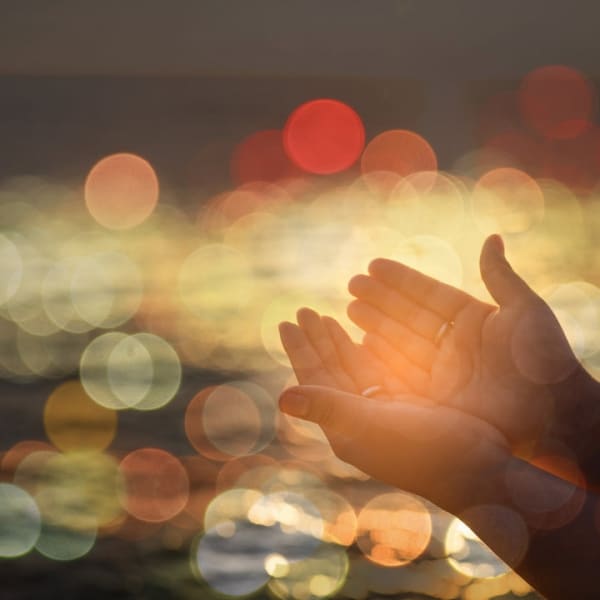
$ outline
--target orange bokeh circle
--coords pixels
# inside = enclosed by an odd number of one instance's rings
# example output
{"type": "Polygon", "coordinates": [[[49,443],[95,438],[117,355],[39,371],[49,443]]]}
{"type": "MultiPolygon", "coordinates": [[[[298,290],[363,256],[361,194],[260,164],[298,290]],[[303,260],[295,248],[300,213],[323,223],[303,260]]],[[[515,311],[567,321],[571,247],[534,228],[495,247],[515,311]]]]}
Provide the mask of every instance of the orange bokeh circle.
{"type": "Polygon", "coordinates": [[[108,447],[114,438],[117,426],[117,416],[115,411],[104,407],[94,402],[88,395],[79,381],[67,381],[56,388],[49,397],[44,408],[44,423],[47,435],[56,447],[63,451],[78,451],[103,450],[108,447]]]}
{"type": "Polygon", "coordinates": [[[432,522],[430,514],[425,505],[414,496],[401,492],[378,495],[363,507],[358,516],[357,543],[364,555],[371,561],[384,566],[401,566],[410,563],[423,553],[429,544],[432,532],[432,522]]]}
{"type": "Polygon", "coordinates": [[[189,482],[187,473],[181,462],[171,454],[163,450],[155,448],[144,448],[133,451],[123,458],[119,466],[119,470],[124,479],[124,490],[121,500],[124,507],[129,513],[137,519],[149,522],[163,522],[177,515],[187,504],[189,497],[189,482]]]}
{"type": "Polygon", "coordinates": [[[158,179],[154,170],[148,161],[134,154],[119,153],[105,157],[95,164],[87,176],[84,189],[86,206],[94,219],[106,228],[118,230],[128,229],[138,225],[150,216],[158,202],[159,188],[158,179]]]}
{"type": "Polygon", "coordinates": [[[436,171],[438,166],[437,158],[435,152],[429,143],[421,136],[413,131],[405,130],[388,130],[378,135],[369,142],[363,153],[361,161],[361,171],[365,174],[377,171],[384,171],[394,173],[402,177],[409,175],[418,171],[436,171]]]}

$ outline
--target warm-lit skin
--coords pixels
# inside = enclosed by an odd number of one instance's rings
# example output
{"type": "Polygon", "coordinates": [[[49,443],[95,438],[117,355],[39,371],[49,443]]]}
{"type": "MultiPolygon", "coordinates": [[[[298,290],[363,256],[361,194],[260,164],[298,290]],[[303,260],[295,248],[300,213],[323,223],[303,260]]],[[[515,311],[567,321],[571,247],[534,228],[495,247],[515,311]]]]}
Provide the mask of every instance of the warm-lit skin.
{"type": "Polygon", "coordinates": [[[562,445],[581,458],[598,450],[597,432],[600,421],[600,388],[576,359],[558,322],[549,307],[513,270],[505,257],[503,242],[499,236],[489,236],[482,249],[480,263],[482,279],[498,306],[486,303],[394,261],[379,258],[371,263],[368,275],[358,275],[350,281],[349,290],[357,298],[348,308],[349,317],[366,332],[364,344],[416,393],[448,406],[457,408],[482,419],[502,432],[513,449],[523,456],[548,448],[558,451],[562,445]],[[436,345],[436,336],[443,323],[451,320],[453,325],[436,345]]]}
{"type": "Polygon", "coordinates": [[[334,320],[304,308],[298,312],[298,325],[282,322],[280,329],[282,340],[301,385],[285,390],[279,403],[284,412],[318,423],[324,430],[338,456],[360,468],[373,477],[405,490],[420,494],[462,518],[487,545],[549,599],[576,598],[597,598],[596,568],[600,563],[600,539],[594,524],[597,500],[593,493],[580,491],[586,497],[581,510],[569,523],[550,531],[538,531],[532,515],[513,503],[514,490],[507,485],[506,473],[516,465],[525,476],[519,484],[527,491],[532,480],[544,496],[557,497],[571,493],[572,485],[513,456],[503,435],[496,427],[464,411],[406,392],[403,383],[385,372],[385,367],[363,346],[354,343],[334,320]],[[507,511],[525,526],[529,543],[524,549],[520,541],[512,538],[494,516],[495,506],[507,511]],[[367,398],[358,393],[382,381],[392,393],[367,398]]]}
{"type": "Polygon", "coordinates": [[[501,472],[511,452],[503,435],[484,421],[460,410],[434,403],[426,398],[407,392],[400,381],[390,377],[385,384],[394,389],[394,395],[361,396],[359,392],[382,380],[381,364],[364,347],[354,344],[337,322],[306,308],[298,312],[298,325],[282,322],[279,333],[301,386],[285,391],[280,405],[286,413],[318,423],[326,434],[337,456],[361,469],[378,480],[427,497],[448,510],[459,512],[471,505],[474,492],[482,503],[486,494],[480,482],[492,472],[501,472]]]}

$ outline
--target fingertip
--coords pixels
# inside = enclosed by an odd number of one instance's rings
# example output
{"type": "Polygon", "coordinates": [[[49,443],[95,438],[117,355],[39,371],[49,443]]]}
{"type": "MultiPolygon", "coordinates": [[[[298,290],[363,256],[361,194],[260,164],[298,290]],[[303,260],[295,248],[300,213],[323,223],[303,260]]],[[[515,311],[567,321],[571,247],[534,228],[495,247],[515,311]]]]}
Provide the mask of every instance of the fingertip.
{"type": "Polygon", "coordinates": [[[484,245],[490,248],[495,251],[498,255],[504,256],[505,248],[503,239],[500,234],[495,233],[487,237],[485,241],[484,245]]]}
{"type": "Polygon", "coordinates": [[[389,261],[386,259],[379,257],[374,259],[369,263],[368,270],[369,274],[375,275],[379,273],[386,268],[389,261]]]}
{"type": "Polygon", "coordinates": [[[349,318],[354,321],[357,316],[360,312],[361,300],[353,300],[348,304],[346,308],[346,312],[349,318]]]}
{"type": "Polygon", "coordinates": [[[310,400],[303,394],[300,386],[293,386],[284,391],[279,398],[279,407],[281,411],[289,415],[302,418],[308,414],[310,407],[310,400]]]}
{"type": "Polygon", "coordinates": [[[291,322],[287,321],[284,321],[279,323],[278,328],[280,333],[287,331],[289,331],[297,327],[297,325],[291,322]]]}
{"type": "Polygon", "coordinates": [[[354,296],[359,296],[364,294],[365,288],[368,283],[370,279],[367,275],[359,274],[351,278],[348,284],[348,291],[354,296]]]}
{"type": "Polygon", "coordinates": [[[328,315],[322,315],[321,319],[324,325],[328,328],[334,328],[339,325],[338,321],[334,318],[328,315]]]}
{"type": "Polygon", "coordinates": [[[316,316],[318,317],[318,313],[317,313],[312,309],[308,307],[302,307],[296,311],[296,317],[299,324],[305,323],[316,316]]]}

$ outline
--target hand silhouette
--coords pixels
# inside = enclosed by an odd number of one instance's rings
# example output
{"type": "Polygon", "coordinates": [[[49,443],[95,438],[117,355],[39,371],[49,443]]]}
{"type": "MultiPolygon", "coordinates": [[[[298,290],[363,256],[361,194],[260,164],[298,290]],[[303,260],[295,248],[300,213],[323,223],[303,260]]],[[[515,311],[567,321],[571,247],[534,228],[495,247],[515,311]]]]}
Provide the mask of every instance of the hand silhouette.
{"type": "Polygon", "coordinates": [[[336,455],[377,479],[427,497],[444,508],[457,512],[472,504],[474,498],[483,495],[482,477],[496,482],[490,474],[501,473],[509,456],[508,444],[501,433],[483,420],[461,411],[406,392],[406,386],[397,378],[391,375],[386,378],[380,361],[365,348],[353,342],[334,319],[322,317],[308,308],[298,311],[298,325],[286,322],[279,325],[282,341],[301,385],[285,391],[281,398],[281,408],[286,413],[318,423],[326,434],[336,455]],[[358,392],[384,381],[389,395],[361,396],[358,392]]]}
{"type": "Polygon", "coordinates": [[[414,392],[483,419],[505,435],[514,450],[526,453],[538,443],[553,440],[579,448],[581,435],[597,422],[596,384],[576,359],[560,326],[550,308],[513,270],[504,255],[504,247],[500,236],[490,236],[483,245],[480,261],[481,274],[485,285],[499,306],[491,305],[394,261],[378,258],[370,264],[369,275],[357,275],[350,281],[349,290],[357,299],[348,306],[349,317],[365,331],[364,344],[386,364],[389,370],[408,384],[414,392]]]}

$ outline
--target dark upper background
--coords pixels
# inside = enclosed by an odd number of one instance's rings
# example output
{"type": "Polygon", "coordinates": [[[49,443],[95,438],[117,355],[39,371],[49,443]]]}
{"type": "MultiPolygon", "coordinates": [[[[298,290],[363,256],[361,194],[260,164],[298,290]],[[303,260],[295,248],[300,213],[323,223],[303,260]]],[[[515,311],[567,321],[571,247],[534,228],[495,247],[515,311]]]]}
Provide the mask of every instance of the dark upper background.
{"type": "Polygon", "coordinates": [[[425,135],[437,150],[442,167],[449,168],[455,159],[472,146],[472,119],[477,102],[495,90],[513,88],[530,69],[547,64],[568,64],[595,78],[600,72],[600,3],[596,0],[559,1],[553,0],[225,0],[0,0],[0,179],[24,173],[79,178],[101,155],[121,150],[136,151],[152,161],[162,179],[178,184],[192,183],[209,186],[227,185],[229,155],[237,140],[260,128],[281,127],[290,111],[302,101],[319,96],[333,96],[352,104],[363,116],[369,137],[388,127],[410,127],[425,135]]]}

